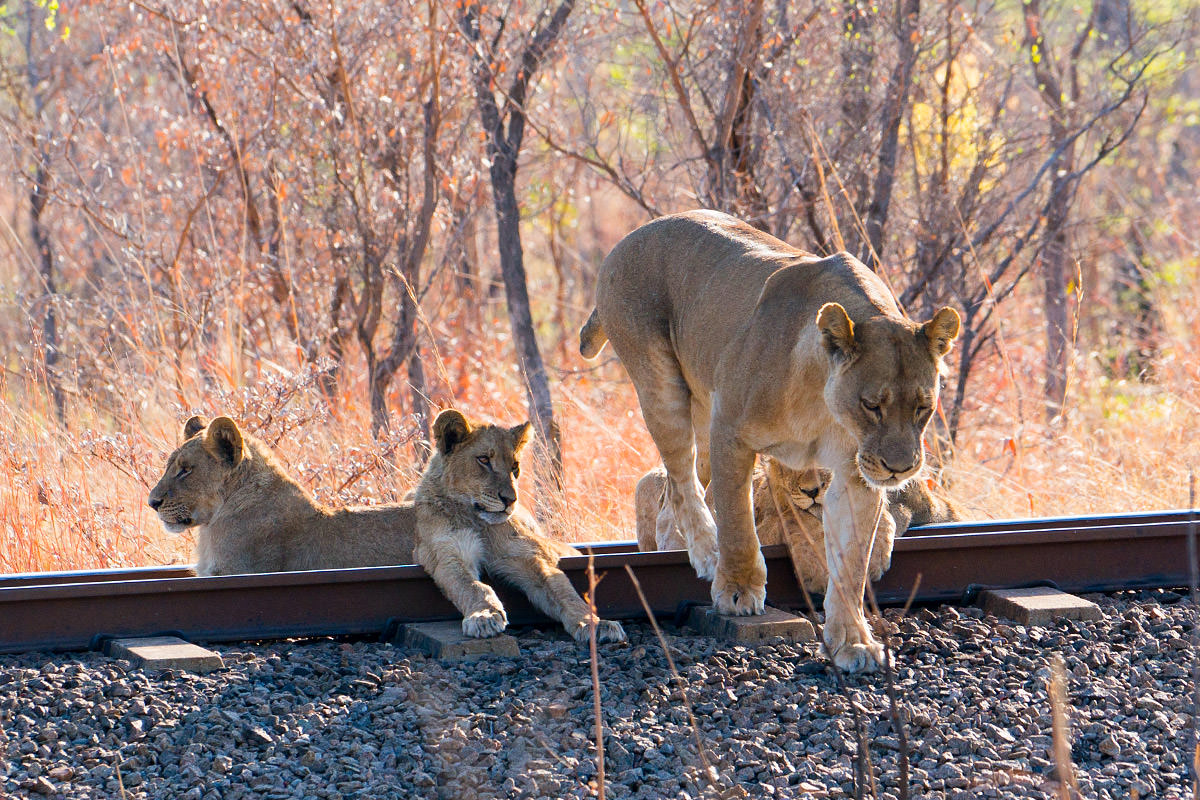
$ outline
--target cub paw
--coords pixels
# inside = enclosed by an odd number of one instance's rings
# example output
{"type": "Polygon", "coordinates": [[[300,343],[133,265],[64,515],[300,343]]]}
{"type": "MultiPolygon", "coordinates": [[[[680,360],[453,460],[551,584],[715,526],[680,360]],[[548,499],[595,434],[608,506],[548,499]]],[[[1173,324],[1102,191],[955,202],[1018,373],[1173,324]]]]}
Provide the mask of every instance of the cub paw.
{"type": "Polygon", "coordinates": [[[718,554],[717,544],[714,536],[709,542],[697,537],[688,548],[689,561],[695,570],[698,577],[703,580],[713,580],[717,574],[718,554]]]}
{"type": "Polygon", "coordinates": [[[626,634],[621,624],[617,621],[605,620],[599,620],[597,627],[597,640],[600,642],[621,642],[626,641],[626,634]]]}
{"type": "Polygon", "coordinates": [[[872,673],[877,671],[882,664],[884,658],[882,645],[877,642],[871,641],[866,643],[845,644],[838,650],[833,652],[833,661],[840,670],[847,673],[872,673]]]}
{"type": "Polygon", "coordinates": [[[718,613],[729,615],[742,616],[763,614],[765,607],[765,582],[757,585],[729,580],[718,574],[712,585],[711,594],[714,606],[718,613]]]}
{"type": "Polygon", "coordinates": [[[464,617],[462,624],[463,635],[473,638],[486,638],[498,635],[503,632],[507,625],[507,618],[504,610],[487,608],[474,612],[464,617]]]}
{"type": "MultiPolygon", "coordinates": [[[[605,620],[598,620],[596,627],[597,642],[621,642],[626,641],[626,634],[620,622],[605,620]]],[[[589,624],[585,619],[566,628],[572,637],[579,643],[587,643],[589,639],[589,624]]]]}
{"type": "Polygon", "coordinates": [[[869,580],[873,583],[879,581],[886,571],[890,568],[891,560],[891,554],[890,552],[885,555],[879,552],[873,552],[869,565],[868,576],[869,580]]]}

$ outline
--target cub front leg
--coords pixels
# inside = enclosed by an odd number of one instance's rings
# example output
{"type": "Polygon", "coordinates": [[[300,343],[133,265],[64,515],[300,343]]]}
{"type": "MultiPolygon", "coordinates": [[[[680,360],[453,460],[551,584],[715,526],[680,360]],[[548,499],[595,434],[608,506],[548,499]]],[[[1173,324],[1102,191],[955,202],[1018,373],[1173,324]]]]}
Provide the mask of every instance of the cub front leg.
{"type": "Polygon", "coordinates": [[[863,600],[869,560],[872,560],[873,542],[890,543],[894,532],[894,523],[883,507],[886,501],[884,492],[869,486],[860,478],[852,462],[835,471],[827,492],[824,519],[826,557],[829,575],[824,601],[826,616],[823,639],[836,666],[848,672],[874,672],[883,660],[882,646],[873,638],[864,613],[863,600]]]}
{"type": "Polygon", "coordinates": [[[712,479],[709,489],[716,514],[719,556],[716,575],[712,584],[711,593],[715,609],[722,614],[744,615],[763,614],[765,605],[766,568],[755,529],[751,493],[755,453],[731,436],[719,435],[714,424],[711,455],[712,479]]]}
{"type": "Polygon", "coordinates": [[[494,589],[479,580],[478,556],[472,557],[471,547],[462,547],[461,537],[471,536],[470,532],[463,532],[458,536],[447,536],[419,544],[414,551],[415,560],[428,572],[441,591],[463,615],[462,628],[465,635],[474,638],[488,638],[502,633],[507,626],[506,612],[494,589]]]}
{"type": "Polygon", "coordinates": [[[537,552],[515,554],[494,560],[488,564],[489,572],[500,575],[515,584],[540,611],[561,622],[568,633],[578,642],[587,642],[589,635],[589,624],[595,620],[598,642],[625,641],[626,635],[620,622],[597,619],[557,564],[557,558],[534,547],[537,552]]]}

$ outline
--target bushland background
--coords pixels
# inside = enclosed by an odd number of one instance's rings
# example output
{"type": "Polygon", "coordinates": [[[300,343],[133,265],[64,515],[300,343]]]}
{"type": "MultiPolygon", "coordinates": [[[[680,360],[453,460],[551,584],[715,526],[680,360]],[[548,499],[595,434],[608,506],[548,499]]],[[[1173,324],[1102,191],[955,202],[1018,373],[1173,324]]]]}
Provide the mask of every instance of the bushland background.
{"type": "Polygon", "coordinates": [[[555,535],[577,540],[632,537],[632,485],[657,459],[624,372],[608,350],[597,364],[577,356],[577,331],[590,309],[594,275],[606,251],[629,230],[659,214],[699,207],[721,208],[814,253],[850,250],[883,275],[914,319],[950,303],[965,320],[930,439],[940,482],[977,518],[1174,508],[1187,505],[1200,375],[1200,193],[1200,70],[1197,4],[1164,0],[897,2],[723,0],[276,2],[71,2],[20,0],[2,6],[0,110],[0,572],[101,567],[188,561],[191,541],[163,533],[144,501],[189,413],[228,414],[273,445],[303,484],[328,503],[399,499],[418,475],[431,416],[447,405],[506,423],[532,417],[542,441],[523,488],[555,535]]]}

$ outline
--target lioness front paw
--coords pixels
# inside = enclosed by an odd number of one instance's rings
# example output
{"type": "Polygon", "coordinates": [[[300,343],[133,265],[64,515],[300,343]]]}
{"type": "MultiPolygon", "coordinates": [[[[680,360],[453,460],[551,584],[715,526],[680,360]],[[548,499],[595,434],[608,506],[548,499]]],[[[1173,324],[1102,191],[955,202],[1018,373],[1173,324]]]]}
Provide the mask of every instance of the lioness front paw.
{"type": "Polygon", "coordinates": [[[872,640],[870,642],[862,643],[845,644],[838,650],[833,652],[833,660],[835,665],[845,673],[872,673],[878,670],[883,662],[883,646],[879,643],[872,640]]]}
{"type": "Polygon", "coordinates": [[[718,613],[729,615],[742,616],[763,614],[765,607],[765,582],[757,584],[758,585],[726,579],[719,571],[713,582],[711,593],[714,607],[718,613]]]}
{"type": "Polygon", "coordinates": [[[464,617],[462,624],[463,635],[474,638],[486,638],[498,635],[504,631],[507,625],[506,612],[502,609],[493,609],[489,608],[474,612],[464,617]]]}

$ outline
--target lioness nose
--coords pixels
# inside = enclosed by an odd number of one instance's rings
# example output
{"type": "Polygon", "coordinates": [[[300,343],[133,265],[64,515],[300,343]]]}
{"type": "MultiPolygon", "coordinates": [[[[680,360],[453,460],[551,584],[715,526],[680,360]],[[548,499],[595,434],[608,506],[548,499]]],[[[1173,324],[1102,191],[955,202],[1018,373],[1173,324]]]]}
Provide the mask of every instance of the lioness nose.
{"type": "Polygon", "coordinates": [[[499,498],[506,506],[510,506],[514,504],[516,500],[516,493],[514,489],[510,489],[506,490],[500,490],[498,493],[499,498]]]}
{"type": "Polygon", "coordinates": [[[880,462],[884,468],[894,474],[898,474],[909,471],[911,469],[912,465],[901,467],[895,467],[882,458],[880,458],[880,462]]]}
{"type": "Polygon", "coordinates": [[[162,499],[151,496],[148,501],[148,505],[150,506],[152,510],[158,510],[162,503],[162,499]]]}

